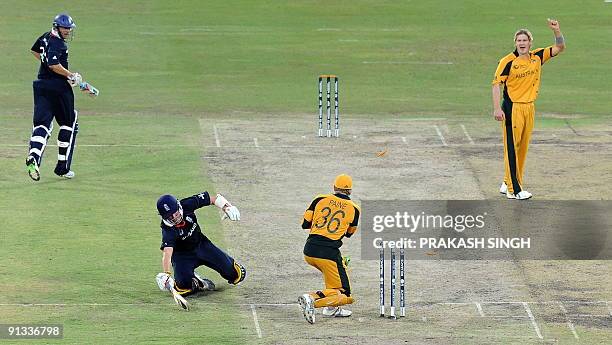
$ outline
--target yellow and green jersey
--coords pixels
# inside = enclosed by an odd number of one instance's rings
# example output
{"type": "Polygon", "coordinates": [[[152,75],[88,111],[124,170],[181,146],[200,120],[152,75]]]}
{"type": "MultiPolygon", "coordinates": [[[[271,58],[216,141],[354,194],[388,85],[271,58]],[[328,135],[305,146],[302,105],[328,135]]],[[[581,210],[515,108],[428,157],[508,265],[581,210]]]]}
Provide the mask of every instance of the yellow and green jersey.
{"type": "Polygon", "coordinates": [[[501,59],[496,70],[492,84],[503,84],[504,88],[503,92],[504,96],[504,100],[514,103],[529,103],[535,101],[539,91],[541,75],[541,66],[552,57],[552,46],[544,48],[540,48],[530,51],[528,56],[520,57],[516,50],[501,59]]]}
{"type": "Polygon", "coordinates": [[[360,212],[359,207],[346,195],[340,193],[332,194],[318,195],[312,202],[304,214],[302,228],[306,229],[310,229],[310,235],[308,241],[321,245],[339,248],[342,244],[341,240],[344,236],[349,237],[355,233],[357,229],[360,212]]]}

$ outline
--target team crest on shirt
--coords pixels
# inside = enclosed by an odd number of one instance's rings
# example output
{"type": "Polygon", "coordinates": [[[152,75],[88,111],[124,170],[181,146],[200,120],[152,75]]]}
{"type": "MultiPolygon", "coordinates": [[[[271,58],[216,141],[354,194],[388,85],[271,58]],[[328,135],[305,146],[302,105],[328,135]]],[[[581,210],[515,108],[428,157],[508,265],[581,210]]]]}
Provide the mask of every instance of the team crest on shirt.
{"type": "Polygon", "coordinates": [[[182,230],[180,230],[179,235],[183,241],[184,240],[185,240],[192,235],[195,230],[198,224],[194,223],[191,228],[189,232],[186,233],[182,230]]]}

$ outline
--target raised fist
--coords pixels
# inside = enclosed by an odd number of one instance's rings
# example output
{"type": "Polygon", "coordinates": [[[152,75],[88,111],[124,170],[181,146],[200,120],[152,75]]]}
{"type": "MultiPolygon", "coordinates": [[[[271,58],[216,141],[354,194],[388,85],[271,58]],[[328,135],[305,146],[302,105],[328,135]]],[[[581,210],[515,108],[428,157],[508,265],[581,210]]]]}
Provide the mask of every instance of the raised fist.
{"type": "Polygon", "coordinates": [[[554,31],[558,31],[560,30],[559,23],[558,21],[554,19],[549,18],[547,19],[549,28],[554,31]]]}

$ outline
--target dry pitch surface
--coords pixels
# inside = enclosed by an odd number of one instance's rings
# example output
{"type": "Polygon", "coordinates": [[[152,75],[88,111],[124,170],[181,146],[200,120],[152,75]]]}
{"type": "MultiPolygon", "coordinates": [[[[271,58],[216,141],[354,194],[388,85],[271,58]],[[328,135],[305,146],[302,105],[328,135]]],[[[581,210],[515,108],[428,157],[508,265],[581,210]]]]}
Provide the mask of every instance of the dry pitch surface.
{"type": "MultiPolygon", "coordinates": [[[[360,236],[346,240],[342,252],[352,257],[349,273],[356,302],[352,307],[353,317],[346,319],[328,319],[319,315],[315,325],[307,324],[295,303],[298,294],[323,287],[320,274],[304,262],[301,253],[306,234],[300,227],[302,213],[315,194],[329,192],[333,176],[345,172],[354,176],[354,199],[393,199],[424,200],[501,198],[497,191],[502,173],[502,151],[499,128],[487,120],[431,118],[411,119],[342,119],[341,138],[316,138],[314,119],[306,115],[302,121],[285,122],[280,118],[254,122],[243,114],[233,118],[200,118],[204,159],[218,191],[223,192],[240,207],[244,219],[239,223],[226,225],[225,233],[229,251],[249,269],[248,280],[239,289],[243,311],[252,315],[254,341],[269,344],[418,344],[563,343],[582,342],[591,344],[608,343],[612,337],[612,263],[605,261],[412,261],[406,263],[408,316],[394,321],[378,318],[378,261],[360,261],[360,236]]],[[[590,128],[569,126],[543,130],[536,125],[528,157],[526,187],[539,199],[610,199],[611,193],[606,182],[612,180],[612,125],[590,128]]]]}

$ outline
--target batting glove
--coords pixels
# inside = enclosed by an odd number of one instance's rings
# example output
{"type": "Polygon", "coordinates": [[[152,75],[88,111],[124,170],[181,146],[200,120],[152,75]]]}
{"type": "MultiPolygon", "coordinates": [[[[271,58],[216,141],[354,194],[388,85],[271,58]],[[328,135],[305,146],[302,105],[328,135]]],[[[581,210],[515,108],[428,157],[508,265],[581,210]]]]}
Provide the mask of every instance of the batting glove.
{"type": "Polygon", "coordinates": [[[172,286],[174,286],[174,280],[168,272],[164,272],[162,273],[158,273],[156,277],[156,282],[158,286],[161,291],[169,291],[172,286]]]}
{"type": "Polygon", "coordinates": [[[72,73],[72,74],[68,76],[68,83],[73,87],[80,85],[82,82],[82,76],[78,73],[72,73]]]}
{"type": "Polygon", "coordinates": [[[227,217],[228,218],[233,221],[239,221],[240,219],[240,213],[236,206],[231,205],[223,209],[227,217]]]}
{"type": "Polygon", "coordinates": [[[228,201],[221,194],[217,194],[216,197],[215,202],[214,204],[225,212],[225,217],[224,215],[223,219],[228,218],[233,221],[237,221],[240,220],[240,214],[239,210],[228,201]]]}

